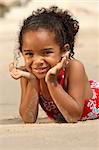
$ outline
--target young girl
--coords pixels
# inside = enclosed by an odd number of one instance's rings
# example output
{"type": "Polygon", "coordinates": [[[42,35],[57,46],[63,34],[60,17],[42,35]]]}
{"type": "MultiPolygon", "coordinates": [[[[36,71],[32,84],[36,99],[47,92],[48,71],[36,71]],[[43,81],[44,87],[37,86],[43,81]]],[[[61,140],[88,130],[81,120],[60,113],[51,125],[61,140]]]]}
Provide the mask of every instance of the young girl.
{"type": "Polygon", "coordinates": [[[65,11],[56,7],[51,7],[48,9],[42,8],[36,10],[38,11],[33,11],[32,15],[27,18],[24,22],[19,35],[19,49],[23,56],[24,57],[25,65],[24,67],[17,68],[16,61],[10,65],[10,72],[11,76],[15,79],[20,79],[21,85],[21,101],[19,111],[22,118],[25,123],[32,123],[36,122],[37,117],[38,113],[38,104],[40,104],[43,109],[51,119],[53,119],[57,122],[76,122],[80,120],[85,120],[90,119],[99,118],[99,84],[92,80],[88,82],[88,80],[84,67],[82,63],[76,59],[74,59],[74,47],[75,37],[78,31],[79,27],[78,21],[72,18],[72,17],[67,10],[65,11]]]}

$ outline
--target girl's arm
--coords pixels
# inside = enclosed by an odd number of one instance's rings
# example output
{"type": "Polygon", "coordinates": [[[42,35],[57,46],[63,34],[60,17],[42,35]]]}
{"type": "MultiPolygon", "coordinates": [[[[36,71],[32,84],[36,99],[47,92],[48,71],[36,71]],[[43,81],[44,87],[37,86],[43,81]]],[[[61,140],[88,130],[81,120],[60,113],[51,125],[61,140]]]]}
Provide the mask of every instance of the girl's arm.
{"type": "Polygon", "coordinates": [[[31,73],[29,71],[28,73],[25,66],[21,66],[20,68],[16,68],[15,64],[13,63],[11,63],[9,67],[10,74],[13,78],[17,80],[18,79],[20,79],[21,87],[21,101],[20,105],[19,112],[22,118],[25,123],[31,123],[36,121],[38,112],[38,87],[37,87],[38,85],[36,77],[31,73]]]}
{"type": "Polygon", "coordinates": [[[68,86],[68,90],[66,91],[64,90],[60,84],[56,81],[55,80],[55,84],[51,81],[50,80],[46,80],[48,87],[50,93],[52,98],[60,111],[63,115],[66,120],[66,121],[71,122],[77,122],[80,118],[83,110],[84,102],[84,95],[85,79],[85,73],[84,68],[82,64],[75,61],[76,62],[72,63],[71,68],[69,72],[68,86]]]}
{"type": "Polygon", "coordinates": [[[38,113],[38,96],[37,85],[37,81],[33,79],[31,80],[29,80],[24,77],[23,76],[20,80],[21,86],[21,101],[19,111],[22,118],[25,123],[34,123],[36,121],[38,113]]]}

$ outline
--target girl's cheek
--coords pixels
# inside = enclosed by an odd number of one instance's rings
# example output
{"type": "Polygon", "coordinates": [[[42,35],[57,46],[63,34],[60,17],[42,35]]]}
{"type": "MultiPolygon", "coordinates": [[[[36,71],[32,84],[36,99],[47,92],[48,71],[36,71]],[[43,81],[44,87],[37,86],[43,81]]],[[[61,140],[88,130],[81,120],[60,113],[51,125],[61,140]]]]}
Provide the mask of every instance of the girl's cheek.
{"type": "Polygon", "coordinates": [[[51,68],[52,67],[53,67],[59,63],[60,61],[60,59],[55,59],[54,57],[54,59],[50,61],[51,68]]]}
{"type": "Polygon", "coordinates": [[[26,66],[30,66],[32,63],[32,59],[26,58],[25,57],[25,62],[26,66]]]}
{"type": "Polygon", "coordinates": [[[25,59],[25,66],[26,68],[29,72],[33,71],[31,69],[32,64],[32,60],[30,59],[25,59]]]}

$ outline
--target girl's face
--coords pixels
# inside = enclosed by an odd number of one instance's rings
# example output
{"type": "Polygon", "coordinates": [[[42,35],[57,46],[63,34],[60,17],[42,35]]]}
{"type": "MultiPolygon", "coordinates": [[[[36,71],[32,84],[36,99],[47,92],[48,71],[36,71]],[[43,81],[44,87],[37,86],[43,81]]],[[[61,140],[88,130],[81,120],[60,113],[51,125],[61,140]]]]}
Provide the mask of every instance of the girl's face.
{"type": "Polygon", "coordinates": [[[56,65],[61,59],[62,53],[59,46],[56,42],[54,33],[49,31],[50,30],[43,29],[39,29],[36,31],[28,31],[24,33],[23,38],[22,53],[26,64],[27,62],[31,69],[33,74],[39,79],[40,79],[44,78],[48,70],[56,65]]]}

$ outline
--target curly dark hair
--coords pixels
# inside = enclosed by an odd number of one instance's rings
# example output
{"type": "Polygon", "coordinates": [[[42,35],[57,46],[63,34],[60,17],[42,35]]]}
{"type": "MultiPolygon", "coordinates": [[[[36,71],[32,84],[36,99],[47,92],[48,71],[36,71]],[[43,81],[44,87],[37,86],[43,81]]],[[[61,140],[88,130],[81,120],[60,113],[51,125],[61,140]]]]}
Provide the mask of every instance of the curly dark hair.
{"type": "Polygon", "coordinates": [[[23,45],[22,37],[24,33],[30,30],[38,30],[40,28],[48,29],[49,31],[54,32],[55,36],[55,40],[59,45],[61,49],[64,45],[64,44],[68,43],[70,47],[70,51],[69,58],[73,58],[74,52],[74,47],[75,37],[78,31],[79,27],[79,22],[73,18],[69,11],[68,10],[62,11],[64,10],[60,9],[56,6],[53,6],[47,9],[47,8],[36,9],[38,10],[34,11],[33,11],[32,15],[28,17],[28,18],[24,20],[23,25],[19,34],[19,48],[21,52],[22,50],[22,43],[23,45]]]}

